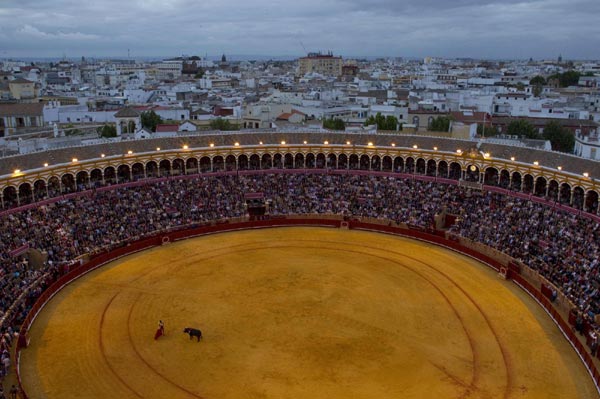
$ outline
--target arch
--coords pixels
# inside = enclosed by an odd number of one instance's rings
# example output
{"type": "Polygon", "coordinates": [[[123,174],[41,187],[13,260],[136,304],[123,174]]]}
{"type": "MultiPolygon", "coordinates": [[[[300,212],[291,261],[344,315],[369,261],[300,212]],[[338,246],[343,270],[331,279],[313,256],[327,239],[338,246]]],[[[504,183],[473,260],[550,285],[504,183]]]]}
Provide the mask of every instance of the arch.
{"type": "Polygon", "coordinates": [[[172,161],[172,169],[171,173],[173,176],[182,175],[183,175],[185,171],[183,159],[179,158],[177,158],[172,161]]]}
{"type": "Polygon", "coordinates": [[[585,193],[583,188],[578,186],[573,189],[572,200],[572,207],[580,210],[583,209],[585,197],[585,193]]]}
{"type": "Polygon", "coordinates": [[[325,169],[326,167],[326,159],[325,154],[321,153],[318,153],[316,157],[316,163],[315,167],[318,169],[325,169]]]}
{"type": "Polygon", "coordinates": [[[273,155],[273,167],[278,169],[282,169],[283,167],[283,158],[282,154],[278,153],[277,153],[273,155]]]}
{"type": "Polygon", "coordinates": [[[19,205],[23,205],[32,203],[33,201],[33,194],[31,185],[27,182],[23,182],[19,187],[18,192],[18,199],[19,205]]]}
{"type": "Polygon", "coordinates": [[[448,165],[447,161],[443,161],[443,160],[439,162],[437,166],[437,176],[443,178],[448,178],[449,168],[448,170],[448,165]]]}
{"type": "Polygon", "coordinates": [[[547,180],[543,176],[539,176],[535,181],[535,186],[534,195],[540,197],[544,197],[546,196],[547,186],[547,180]]]}
{"type": "Polygon", "coordinates": [[[191,157],[187,159],[185,164],[186,168],[186,174],[197,174],[198,172],[198,167],[199,163],[197,158],[195,157],[191,157]]]}
{"type": "Polygon", "coordinates": [[[70,173],[65,173],[61,178],[62,193],[71,193],[76,191],[76,185],[74,176],[70,173]]]}
{"type": "Polygon", "coordinates": [[[315,168],[316,158],[314,154],[312,153],[308,153],[307,155],[306,153],[305,163],[305,167],[308,168],[315,168]]]}
{"type": "Polygon", "coordinates": [[[465,181],[472,182],[479,182],[480,178],[480,170],[478,166],[473,164],[471,164],[467,166],[465,176],[465,181]]]}
{"type": "Polygon", "coordinates": [[[293,169],[294,167],[294,156],[290,153],[286,153],[284,156],[284,168],[287,169],[293,169]]]}
{"type": "Polygon", "coordinates": [[[129,165],[123,164],[118,166],[117,171],[117,183],[121,183],[128,182],[132,179],[130,179],[131,175],[131,171],[129,165]]]}
{"type": "Polygon", "coordinates": [[[294,158],[294,167],[300,169],[304,168],[305,165],[304,160],[304,154],[300,153],[297,153],[294,158]]]}
{"type": "Polygon", "coordinates": [[[512,190],[519,191],[521,190],[522,184],[522,178],[520,173],[518,172],[514,172],[512,175],[512,181],[510,189],[512,190]]]}
{"type": "Polygon", "coordinates": [[[327,155],[327,163],[326,167],[329,169],[337,169],[338,165],[337,164],[337,158],[336,154],[331,153],[327,155]]]}
{"type": "Polygon", "coordinates": [[[159,174],[161,177],[170,176],[171,172],[171,163],[168,159],[164,159],[159,162],[158,166],[159,174]]]}
{"type": "Polygon", "coordinates": [[[150,161],[148,162],[147,162],[145,167],[146,169],[146,176],[150,178],[154,178],[159,177],[159,170],[158,165],[156,161],[150,161]]]}
{"type": "Polygon", "coordinates": [[[413,116],[412,120],[412,124],[415,125],[415,129],[417,129],[418,131],[420,120],[420,118],[416,115],[414,116],[413,116]]]}
{"type": "MultiPolygon", "coordinates": [[[[56,176],[52,176],[48,181],[47,189],[49,197],[55,197],[61,195],[61,184],[59,178],[56,176]]],[[[114,173],[114,169],[113,167],[113,171],[114,173]]]]}
{"type": "Polygon", "coordinates": [[[348,163],[349,164],[348,168],[351,169],[355,170],[359,168],[359,156],[356,154],[352,154],[349,156],[348,163]]]}
{"type": "Polygon", "coordinates": [[[555,180],[551,180],[548,185],[548,192],[547,196],[549,200],[556,201],[554,202],[558,201],[559,191],[559,183],[555,180]]]}
{"type": "Polygon", "coordinates": [[[47,184],[45,180],[41,179],[34,181],[33,191],[34,201],[39,201],[45,199],[47,196],[47,184]]]}
{"type": "Polygon", "coordinates": [[[259,155],[255,154],[252,154],[249,159],[249,169],[252,170],[256,170],[260,169],[260,159],[259,155]]]}
{"type": "Polygon", "coordinates": [[[405,162],[405,166],[404,169],[406,173],[414,173],[415,169],[415,160],[411,157],[407,157],[405,162]]]}
{"type": "Polygon", "coordinates": [[[501,188],[508,189],[510,185],[510,172],[507,170],[503,169],[500,173],[499,181],[499,185],[501,188]]]}
{"type": "Polygon", "coordinates": [[[431,159],[427,161],[426,168],[426,175],[429,176],[436,176],[437,172],[436,161],[432,159],[431,159]]]}
{"type": "Polygon", "coordinates": [[[138,180],[146,178],[144,165],[140,162],[137,162],[132,165],[131,170],[133,181],[137,181],[138,180]]]}
{"type": "Polygon", "coordinates": [[[382,170],[381,169],[381,158],[379,155],[375,155],[371,157],[371,164],[370,166],[371,170],[378,171],[382,170]]]}
{"type": "Polygon", "coordinates": [[[498,180],[499,176],[498,171],[495,167],[489,167],[485,169],[484,176],[484,184],[492,186],[496,186],[500,184],[498,180]]]}
{"type": "Polygon", "coordinates": [[[338,169],[348,169],[349,165],[348,155],[347,157],[347,155],[342,153],[343,154],[339,154],[338,159],[338,169]]]}
{"type": "Polygon", "coordinates": [[[261,160],[261,165],[260,169],[271,169],[273,166],[273,161],[271,155],[267,153],[268,154],[263,154],[261,160]]]}
{"type": "Polygon", "coordinates": [[[78,191],[82,191],[88,189],[89,187],[90,179],[89,181],[89,176],[87,171],[81,171],[76,174],[75,180],[76,178],[76,186],[78,191]]]}
{"type": "Polygon", "coordinates": [[[560,185],[559,192],[559,203],[562,204],[570,204],[571,202],[571,186],[567,183],[563,183],[560,185]]]}
{"type": "Polygon", "coordinates": [[[393,163],[393,170],[398,173],[400,173],[404,172],[404,159],[401,157],[395,157],[393,163]]]}
{"type": "Polygon", "coordinates": [[[221,155],[217,155],[212,158],[212,171],[214,172],[223,171],[225,167],[224,166],[224,160],[222,156],[221,155]]]}
{"type": "Polygon", "coordinates": [[[422,175],[426,174],[426,164],[424,159],[423,158],[419,158],[416,160],[415,171],[418,174],[422,174],[422,175]]]}
{"type": "Polygon", "coordinates": [[[462,172],[462,168],[460,164],[456,162],[453,162],[450,164],[448,178],[456,180],[460,180],[462,172]]]}
{"type": "Polygon", "coordinates": [[[235,156],[230,154],[225,159],[225,170],[229,171],[233,171],[237,170],[237,161],[235,156]]]}
{"type": "Polygon", "coordinates": [[[94,168],[90,173],[90,183],[92,187],[98,187],[103,185],[104,183],[102,170],[98,168],[94,168]]]}
{"type": "Polygon", "coordinates": [[[241,154],[238,158],[238,169],[241,170],[248,170],[249,166],[249,160],[247,155],[243,154],[241,154]]]}
{"type": "Polygon", "coordinates": [[[13,186],[9,186],[5,188],[4,189],[2,193],[3,194],[3,198],[4,208],[10,208],[18,206],[17,193],[17,189],[13,186]]]}
{"type": "Polygon", "coordinates": [[[206,173],[211,171],[212,167],[212,163],[211,159],[207,156],[202,156],[199,162],[200,168],[200,172],[202,173],[206,173]]]}
{"type": "Polygon", "coordinates": [[[584,211],[588,212],[589,213],[597,214],[598,212],[599,200],[599,193],[593,190],[589,190],[586,194],[585,200],[584,211]]]}
{"type": "Polygon", "coordinates": [[[391,157],[386,155],[382,159],[382,171],[391,172],[393,171],[393,161],[391,157]]]}
{"type": "Polygon", "coordinates": [[[359,169],[362,170],[369,170],[370,168],[370,159],[368,155],[364,154],[360,156],[359,165],[359,169]]]}
{"type": "Polygon", "coordinates": [[[525,174],[523,179],[523,183],[522,192],[529,194],[533,192],[534,180],[533,176],[530,174],[525,174]]]}

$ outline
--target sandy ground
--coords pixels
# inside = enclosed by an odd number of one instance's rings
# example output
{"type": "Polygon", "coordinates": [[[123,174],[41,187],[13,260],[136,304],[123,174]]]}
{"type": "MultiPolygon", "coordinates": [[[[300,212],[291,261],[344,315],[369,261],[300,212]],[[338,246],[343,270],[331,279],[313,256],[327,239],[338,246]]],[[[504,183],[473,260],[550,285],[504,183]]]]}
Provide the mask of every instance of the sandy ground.
{"type": "Polygon", "coordinates": [[[482,398],[598,398],[593,383],[573,350],[541,308],[515,286],[500,279],[492,270],[468,258],[428,244],[375,233],[316,228],[283,228],[220,234],[174,243],[119,260],[82,278],[58,294],[38,317],[31,331],[31,346],[22,352],[23,382],[32,398],[482,398]],[[186,327],[201,328],[205,338],[198,344],[181,331],[186,327]],[[159,318],[165,321],[166,335],[155,342],[153,338],[159,318]]]}

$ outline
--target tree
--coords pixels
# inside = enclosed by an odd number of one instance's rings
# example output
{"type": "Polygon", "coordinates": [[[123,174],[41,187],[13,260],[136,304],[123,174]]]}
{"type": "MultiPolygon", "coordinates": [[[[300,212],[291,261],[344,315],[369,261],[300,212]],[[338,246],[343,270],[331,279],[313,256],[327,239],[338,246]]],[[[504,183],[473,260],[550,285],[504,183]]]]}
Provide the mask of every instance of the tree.
{"type": "Polygon", "coordinates": [[[238,126],[233,124],[227,119],[218,118],[210,121],[210,126],[212,130],[228,131],[239,130],[238,126]]]}
{"type": "Polygon", "coordinates": [[[448,132],[450,128],[450,124],[451,120],[449,117],[441,116],[433,119],[429,128],[430,131],[443,132],[448,132]]]}
{"type": "Polygon", "coordinates": [[[107,124],[106,124],[96,130],[99,132],[100,137],[106,138],[117,137],[117,133],[116,126],[107,124]]]}
{"type": "Polygon", "coordinates": [[[518,91],[524,91],[525,89],[525,85],[521,82],[517,82],[515,86],[518,91]]]}
{"type": "Polygon", "coordinates": [[[530,85],[542,85],[542,86],[546,84],[546,81],[544,77],[539,75],[537,75],[530,80],[530,85]]]}
{"type": "Polygon", "coordinates": [[[156,126],[162,123],[163,123],[163,119],[152,110],[150,111],[146,111],[141,114],[141,123],[143,127],[150,130],[153,132],[157,131],[156,130],[156,126]]]}
{"type": "Polygon", "coordinates": [[[205,72],[201,67],[198,67],[198,70],[195,75],[195,78],[198,79],[202,78],[204,76],[205,72]]]}
{"type": "Polygon", "coordinates": [[[507,127],[507,134],[531,139],[539,139],[541,138],[540,134],[536,131],[535,127],[528,121],[524,119],[516,119],[509,123],[507,127]]]}
{"type": "Polygon", "coordinates": [[[533,86],[532,87],[532,93],[534,96],[535,97],[539,97],[543,91],[543,89],[542,85],[537,84],[533,86]]]}
{"type": "Polygon", "coordinates": [[[485,129],[483,129],[483,125],[482,124],[478,124],[477,129],[477,134],[481,137],[491,137],[496,136],[500,134],[496,126],[485,126],[485,129]]]}
{"type": "Polygon", "coordinates": [[[334,130],[345,130],[345,123],[342,119],[336,118],[331,118],[329,119],[324,119],[323,122],[323,128],[334,130]]]}
{"type": "Polygon", "coordinates": [[[391,115],[385,117],[379,112],[374,116],[368,117],[364,124],[366,126],[373,125],[377,125],[377,130],[391,130],[396,131],[402,125],[399,125],[398,120],[395,116],[391,115]]]}
{"type": "Polygon", "coordinates": [[[575,142],[575,137],[569,130],[565,128],[559,123],[555,121],[550,121],[545,125],[543,135],[544,139],[549,140],[552,146],[552,150],[561,152],[572,153],[574,148],[575,142]]]}
{"type": "Polygon", "coordinates": [[[581,76],[579,72],[572,70],[562,73],[558,73],[550,76],[548,79],[558,79],[560,87],[566,87],[576,85],[578,84],[580,76],[581,76]]]}

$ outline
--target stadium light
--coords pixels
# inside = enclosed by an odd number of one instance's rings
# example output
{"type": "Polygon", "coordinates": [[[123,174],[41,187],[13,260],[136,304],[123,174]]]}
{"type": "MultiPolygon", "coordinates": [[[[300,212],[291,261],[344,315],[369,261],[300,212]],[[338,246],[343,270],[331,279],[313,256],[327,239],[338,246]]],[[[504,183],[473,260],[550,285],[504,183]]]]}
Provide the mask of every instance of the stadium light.
{"type": "Polygon", "coordinates": [[[19,169],[15,169],[14,171],[14,175],[17,175],[21,173],[21,170],[19,169]]]}
{"type": "Polygon", "coordinates": [[[261,141],[260,140],[259,145],[263,145],[263,142],[261,141]]]}
{"type": "Polygon", "coordinates": [[[105,155],[103,152],[100,156],[102,157],[100,158],[104,158],[105,156],[105,155]]]}
{"type": "Polygon", "coordinates": [[[394,147],[396,146],[395,143],[391,143],[391,146],[394,147]]]}
{"type": "Polygon", "coordinates": [[[418,149],[418,147],[416,144],[411,147],[414,149],[418,149]]]}
{"type": "Polygon", "coordinates": [[[373,142],[368,142],[368,146],[373,146],[373,142]]]}
{"type": "Polygon", "coordinates": [[[132,149],[131,151],[130,149],[127,153],[128,155],[132,155],[133,153],[132,149]]]}
{"type": "Polygon", "coordinates": [[[511,161],[515,161],[515,157],[513,155],[510,159],[511,161]]]}
{"type": "Polygon", "coordinates": [[[584,172],[583,175],[584,177],[588,178],[589,177],[589,173],[588,172],[584,172]]]}
{"type": "Polygon", "coordinates": [[[287,143],[285,141],[281,141],[281,145],[285,145],[287,143]]]}
{"type": "Polygon", "coordinates": [[[306,139],[305,141],[304,139],[303,144],[305,144],[306,146],[307,143],[306,139]]]}
{"type": "Polygon", "coordinates": [[[456,152],[456,153],[460,155],[461,153],[462,155],[462,150],[461,149],[457,149],[456,152]]]}
{"type": "Polygon", "coordinates": [[[350,141],[346,141],[346,145],[350,145],[352,143],[350,141]]]}
{"type": "Polygon", "coordinates": [[[214,143],[210,143],[209,145],[211,148],[214,147],[214,143]]]}
{"type": "Polygon", "coordinates": [[[187,144],[185,145],[183,145],[183,149],[186,150],[189,148],[187,144]]]}
{"type": "Polygon", "coordinates": [[[560,172],[562,170],[562,166],[558,166],[557,168],[560,172]]]}
{"type": "Polygon", "coordinates": [[[238,147],[240,145],[239,142],[235,142],[234,145],[234,146],[238,147]]]}
{"type": "Polygon", "coordinates": [[[44,163],[44,167],[48,167],[48,163],[44,163]]]}
{"type": "Polygon", "coordinates": [[[538,161],[534,161],[533,163],[535,166],[539,166],[539,162],[538,161]]]}
{"type": "Polygon", "coordinates": [[[328,140],[324,141],[324,145],[328,145],[330,143],[327,141],[328,140]]]}
{"type": "Polygon", "coordinates": [[[487,152],[483,154],[484,158],[489,158],[490,157],[490,153],[488,152],[487,152]]]}
{"type": "Polygon", "coordinates": [[[433,148],[434,151],[437,151],[438,149],[437,145],[436,147],[435,145],[433,148]]]}
{"type": "Polygon", "coordinates": [[[160,151],[161,149],[162,148],[158,147],[157,146],[156,151],[160,151]]]}
{"type": "Polygon", "coordinates": [[[74,163],[78,162],[78,159],[77,158],[73,158],[72,161],[74,163]]]}

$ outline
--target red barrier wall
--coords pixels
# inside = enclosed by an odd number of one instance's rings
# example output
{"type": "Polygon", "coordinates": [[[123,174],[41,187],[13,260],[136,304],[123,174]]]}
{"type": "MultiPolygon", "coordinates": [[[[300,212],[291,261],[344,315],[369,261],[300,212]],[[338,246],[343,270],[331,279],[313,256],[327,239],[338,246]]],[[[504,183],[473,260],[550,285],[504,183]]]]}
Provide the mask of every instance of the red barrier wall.
{"type": "MultiPolygon", "coordinates": [[[[22,325],[17,346],[17,357],[15,366],[19,383],[25,399],[28,397],[21,383],[19,364],[20,359],[19,354],[21,349],[28,345],[28,331],[38,313],[53,296],[68,284],[92,270],[121,257],[150,248],[161,245],[165,242],[175,241],[202,235],[237,230],[289,226],[318,226],[339,228],[343,224],[351,229],[366,230],[403,236],[428,242],[448,248],[476,259],[499,271],[502,264],[498,261],[463,245],[456,241],[431,233],[422,230],[389,226],[358,221],[344,222],[340,220],[330,219],[309,218],[305,219],[299,218],[288,219],[281,218],[246,222],[236,222],[232,223],[224,222],[155,235],[92,257],[88,263],[74,268],[62,276],[45,291],[41,295],[35,303],[22,325]]],[[[512,268],[510,278],[521,288],[534,298],[548,313],[577,352],[593,379],[597,389],[600,394],[600,374],[586,348],[576,336],[568,322],[563,319],[546,296],[538,289],[534,287],[512,268]]]]}

